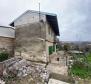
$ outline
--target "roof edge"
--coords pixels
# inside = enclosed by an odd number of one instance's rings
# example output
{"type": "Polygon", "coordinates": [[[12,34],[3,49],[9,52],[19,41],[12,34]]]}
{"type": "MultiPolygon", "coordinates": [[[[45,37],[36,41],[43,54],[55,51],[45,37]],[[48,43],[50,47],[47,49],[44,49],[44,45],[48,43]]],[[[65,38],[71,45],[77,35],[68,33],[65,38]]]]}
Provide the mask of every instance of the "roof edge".
{"type": "Polygon", "coordinates": [[[39,15],[39,13],[44,15],[48,15],[57,16],[57,14],[44,12],[39,11],[41,12],[34,10],[28,10],[26,11],[19,16],[15,19],[8,25],[10,25],[20,17],[24,15],[25,13],[29,12],[34,13],[38,13],[39,15]]]}
{"type": "Polygon", "coordinates": [[[0,26],[1,27],[8,28],[15,29],[15,27],[9,26],[0,26]]]}

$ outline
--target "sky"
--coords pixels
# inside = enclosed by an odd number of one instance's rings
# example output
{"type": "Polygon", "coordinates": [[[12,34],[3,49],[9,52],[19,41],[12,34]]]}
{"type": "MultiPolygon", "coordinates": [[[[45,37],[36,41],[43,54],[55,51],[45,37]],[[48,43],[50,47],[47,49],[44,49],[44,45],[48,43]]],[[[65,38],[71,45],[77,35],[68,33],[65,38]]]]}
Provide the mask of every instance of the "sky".
{"type": "Polygon", "coordinates": [[[27,10],[37,10],[38,12],[39,8],[39,4],[37,3],[40,3],[40,10],[44,12],[54,13],[57,14],[59,27],[60,33],[60,38],[59,36],[60,41],[91,41],[91,17],[90,19],[91,11],[91,0],[0,0],[0,25],[8,25],[9,23],[27,10]]]}

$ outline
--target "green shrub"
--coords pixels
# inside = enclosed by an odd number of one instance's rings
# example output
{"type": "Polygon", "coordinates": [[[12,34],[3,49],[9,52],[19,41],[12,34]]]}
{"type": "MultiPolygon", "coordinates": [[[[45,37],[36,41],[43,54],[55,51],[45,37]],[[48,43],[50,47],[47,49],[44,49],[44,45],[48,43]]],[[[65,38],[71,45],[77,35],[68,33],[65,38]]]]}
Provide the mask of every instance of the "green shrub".
{"type": "Polygon", "coordinates": [[[7,52],[1,52],[0,55],[0,62],[1,62],[8,59],[9,55],[7,52]]]}
{"type": "Polygon", "coordinates": [[[91,62],[91,53],[88,53],[87,56],[87,60],[90,64],[91,62]]]}

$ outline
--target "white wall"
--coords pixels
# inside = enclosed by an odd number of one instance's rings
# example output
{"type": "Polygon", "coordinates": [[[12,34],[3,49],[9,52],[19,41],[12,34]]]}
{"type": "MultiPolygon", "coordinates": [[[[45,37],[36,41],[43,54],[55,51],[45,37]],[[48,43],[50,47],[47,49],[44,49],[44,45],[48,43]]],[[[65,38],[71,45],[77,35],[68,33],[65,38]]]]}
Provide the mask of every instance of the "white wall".
{"type": "Polygon", "coordinates": [[[15,38],[15,30],[13,28],[9,27],[5,27],[1,26],[0,29],[0,36],[5,37],[15,38]]]}
{"type": "MultiPolygon", "coordinates": [[[[15,26],[22,25],[30,23],[38,22],[39,20],[39,14],[38,13],[30,12],[26,12],[26,13],[22,15],[17,19],[15,20],[14,24],[15,26]]],[[[44,22],[46,19],[45,15],[42,15],[41,13],[40,18],[40,20],[41,18],[44,22]]]]}

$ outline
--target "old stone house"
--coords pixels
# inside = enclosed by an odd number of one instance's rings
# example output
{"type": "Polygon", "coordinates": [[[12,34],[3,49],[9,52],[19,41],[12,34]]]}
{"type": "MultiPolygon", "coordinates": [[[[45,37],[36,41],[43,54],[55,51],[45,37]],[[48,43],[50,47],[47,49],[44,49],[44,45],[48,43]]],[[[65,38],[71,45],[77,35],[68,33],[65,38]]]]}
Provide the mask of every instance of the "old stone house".
{"type": "Polygon", "coordinates": [[[2,49],[6,49],[12,57],[13,55],[17,56],[21,56],[27,59],[33,61],[44,62],[48,62],[50,61],[49,57],[50,59],[49,55],[56,51],[56,36],[59,36],[59,31],[57,19],[57,15],[55,14],[47,13],[43,12],[33,11],[28,10],[12,22],[9,27],[7,26],[0,26],[0,52],[2,49]],[[10,27],[11,26],[13,27],[10,27]]]}
{"type": "Polygon", "coordinates": [[[32,61],[44,62],[48,62],[50,61],[49,56],[51,54],[56,51],[56,36],[59,36],[59,30],[58,25],[57,16],[56,14],[41,12],[36,11],[28,10],[12,22],[11,22],[10,26],[15,27],[15,55],[18,56],[16,55],[21,55],[23,57],[32,61]]]}
{"type": "Polygon", "coordinates": [[[7,26],[0,26],[0,53],[2,51],[6,51],[11,55],[9,56],[13,56],[14,52],[14,43],[15,35],[15,31],[13,27],[7,26]]]}

